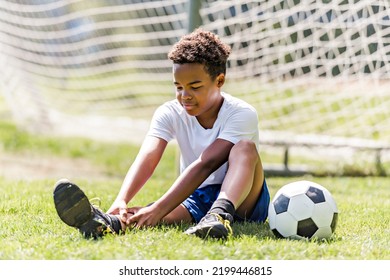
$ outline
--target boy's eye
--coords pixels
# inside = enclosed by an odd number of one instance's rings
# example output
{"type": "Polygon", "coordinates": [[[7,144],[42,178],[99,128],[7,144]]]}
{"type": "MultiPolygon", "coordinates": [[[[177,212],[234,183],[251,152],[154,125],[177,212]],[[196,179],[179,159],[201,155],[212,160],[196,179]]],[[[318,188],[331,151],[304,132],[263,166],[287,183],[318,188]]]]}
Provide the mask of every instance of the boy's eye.
{"type": "Polygon", "coordinates": [[[201,86],[196,86],[198,87],[192,87],[193,90],[196,90],[201,88],[201,86]]]}

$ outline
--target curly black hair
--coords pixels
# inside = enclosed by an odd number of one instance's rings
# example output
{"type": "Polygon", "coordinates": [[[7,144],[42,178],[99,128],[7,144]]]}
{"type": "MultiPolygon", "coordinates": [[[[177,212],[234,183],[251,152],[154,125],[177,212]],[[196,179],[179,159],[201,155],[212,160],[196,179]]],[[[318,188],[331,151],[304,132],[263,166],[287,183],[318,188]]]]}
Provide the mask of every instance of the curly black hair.
{"type": "Polygon", "coordinates": [[[168,54],[168,58],[176,64],[195,63],[199,63],[205,65],[205,70],[213,80],[221,73],[226,74],[226,66],[227,60],[231,52],[231,48],[226,44],[221,41],[217,35],[209,31],[198,28],[191,33],[183,36],[180,41],[173,45],[172,49],[168,54]]]}

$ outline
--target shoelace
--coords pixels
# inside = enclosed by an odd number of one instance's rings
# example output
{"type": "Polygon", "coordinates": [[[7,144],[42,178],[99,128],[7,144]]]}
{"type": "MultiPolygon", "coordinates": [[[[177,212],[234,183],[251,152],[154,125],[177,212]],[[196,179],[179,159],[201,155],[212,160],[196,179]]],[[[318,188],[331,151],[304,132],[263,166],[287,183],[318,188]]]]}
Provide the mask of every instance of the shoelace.
{"type": "Polygon", "coordinates": [[[233,231],[230,225],[230,221],[228,220],[223,219],[219,214],[215,213],[210,213],[210,215],[212,215],[216,217],[224,226],[228,231],[228,234],[229,236],[233,234],[233,231]]]}
{"type": "Polygon", "coordinates": [[[100,205],[101,207],[101,199],[97,197],[90,199],[89,201],[91,204],[92,205],[100,210],[101,210],[100,205]]]}
{"type": "MultiPolygon", "coordinates": [[[[90,199],[89,201],[91,204],[93,206],[101,211],[102,211],[100,205],[101,207],[101,199],[97,197],[90,199]]],[[[101,220],[98,221],[101,222],[101,223],[106,225],[106,226],[106,228],[102,230],[102,234],[105,235],[109,233],[113,234],[117,234],[116,233],[113,229],[112,230],[110,225],[107,225],[106,224],[105,221],[101,220]]]]}

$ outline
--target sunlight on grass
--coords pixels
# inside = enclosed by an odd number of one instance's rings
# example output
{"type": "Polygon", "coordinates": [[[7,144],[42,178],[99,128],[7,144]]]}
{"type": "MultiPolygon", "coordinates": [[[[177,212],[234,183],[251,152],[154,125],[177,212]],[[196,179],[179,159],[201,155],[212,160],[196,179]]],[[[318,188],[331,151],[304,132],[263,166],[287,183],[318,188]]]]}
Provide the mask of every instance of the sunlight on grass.
{"type": "MultiPolygon", "coordinates": [[[[388,259],[390,255],[389,243],[390,239],[388,210],[390,197],[387,179],[380,178],[309,178],[328,187],[338,203],[340,216],[335,235],[327,241],[296,241],[275,238],[269,229],[268,224],[255,224],[251,223],[233,224],[234,236],[227,241],[205,240],[182,234],[189,225],[163,226],[142,230],[132,230],[121,236],[107,236],[103,239],[96,241],[84,239],[76,229],[67,226],[61,222],[55,211],[52,199],[53,180],[20,181],[10,181],[0,177],[0,216],[2,223],[0,230],[0,259],[214,259],[275,259],[279,260],[302,259],[388,259]]],[[[119,186],[120,180],[106,181],[96,181],[80,181],[87,195],[98,196],[103,200],[102,210],[108,208],[119,186]]],[[[160,174],[156,174],[156,178],[139,195],[135,202],[141,205],[157,198],[169,186],[161,187],[159,179],[160,174]]],[[[275,178],[268,179],[272,196],[285,183],[303,178],[275,178]]]]}
{"type": "MultiPolygon", "coordinates": [[[[335,234],[327,241],[296,241],[276,238],[269,229],[268,223],[262,224],[246,223],[233,225],[234,235],[226,241],[204,240],[182,234],[189,225],[163,226],[142,230],[132,230],[121,236],[107,236],[103,239],[96,241],[84,239],[75,228],[68,227],[58,217],[54,207],[52,195],[55,179],[32,180],[0,178],[0,259],[18,260],[87,259],[132,259],[136,260],[153,259],[162,259],[173,260],[177,259],[202,260],[236,259],[305,260],[309,259],[324,260],[332,259],[385,260],[390,258],[390,217],[388,213],[390,202],[390,189],[387,177],[320,177],[305,176],[296,178],[272,177],[267,178],[272,198],[280,187],[293,181],[305,179],[317,182],[326,187],[333,195],[338,205],[340,212],[335,234]]],[[[134,159],[139,147],[129,145],[100,143],[78,138],[58,139],[31,135],[17,129],[12,125],[0,121],[0,151],[16,155],[84,159],[99,167],[108,175],[106,179],[84,178],[77,181],[89,198],[98,197],[102,200],[101,208],[106,211],[115,198],[127,170],[134,159]]],[[[154,175],[137,195],[130,205],[145,205],[159,198],[171,185],[176,175],[176,151],[174,147],[169,147],[154,175]]]]}

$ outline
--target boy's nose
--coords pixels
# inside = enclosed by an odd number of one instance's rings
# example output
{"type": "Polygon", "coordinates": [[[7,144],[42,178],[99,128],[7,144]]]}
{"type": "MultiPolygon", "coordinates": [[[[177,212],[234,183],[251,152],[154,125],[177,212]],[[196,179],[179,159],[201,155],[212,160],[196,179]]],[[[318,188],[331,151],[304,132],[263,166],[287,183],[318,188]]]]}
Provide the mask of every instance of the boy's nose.
{"type": "Polygon", "coordinates": [[[182,99],[189,100],[193,97],[185,90],[183,90],[182,93],[182,99]]]}

